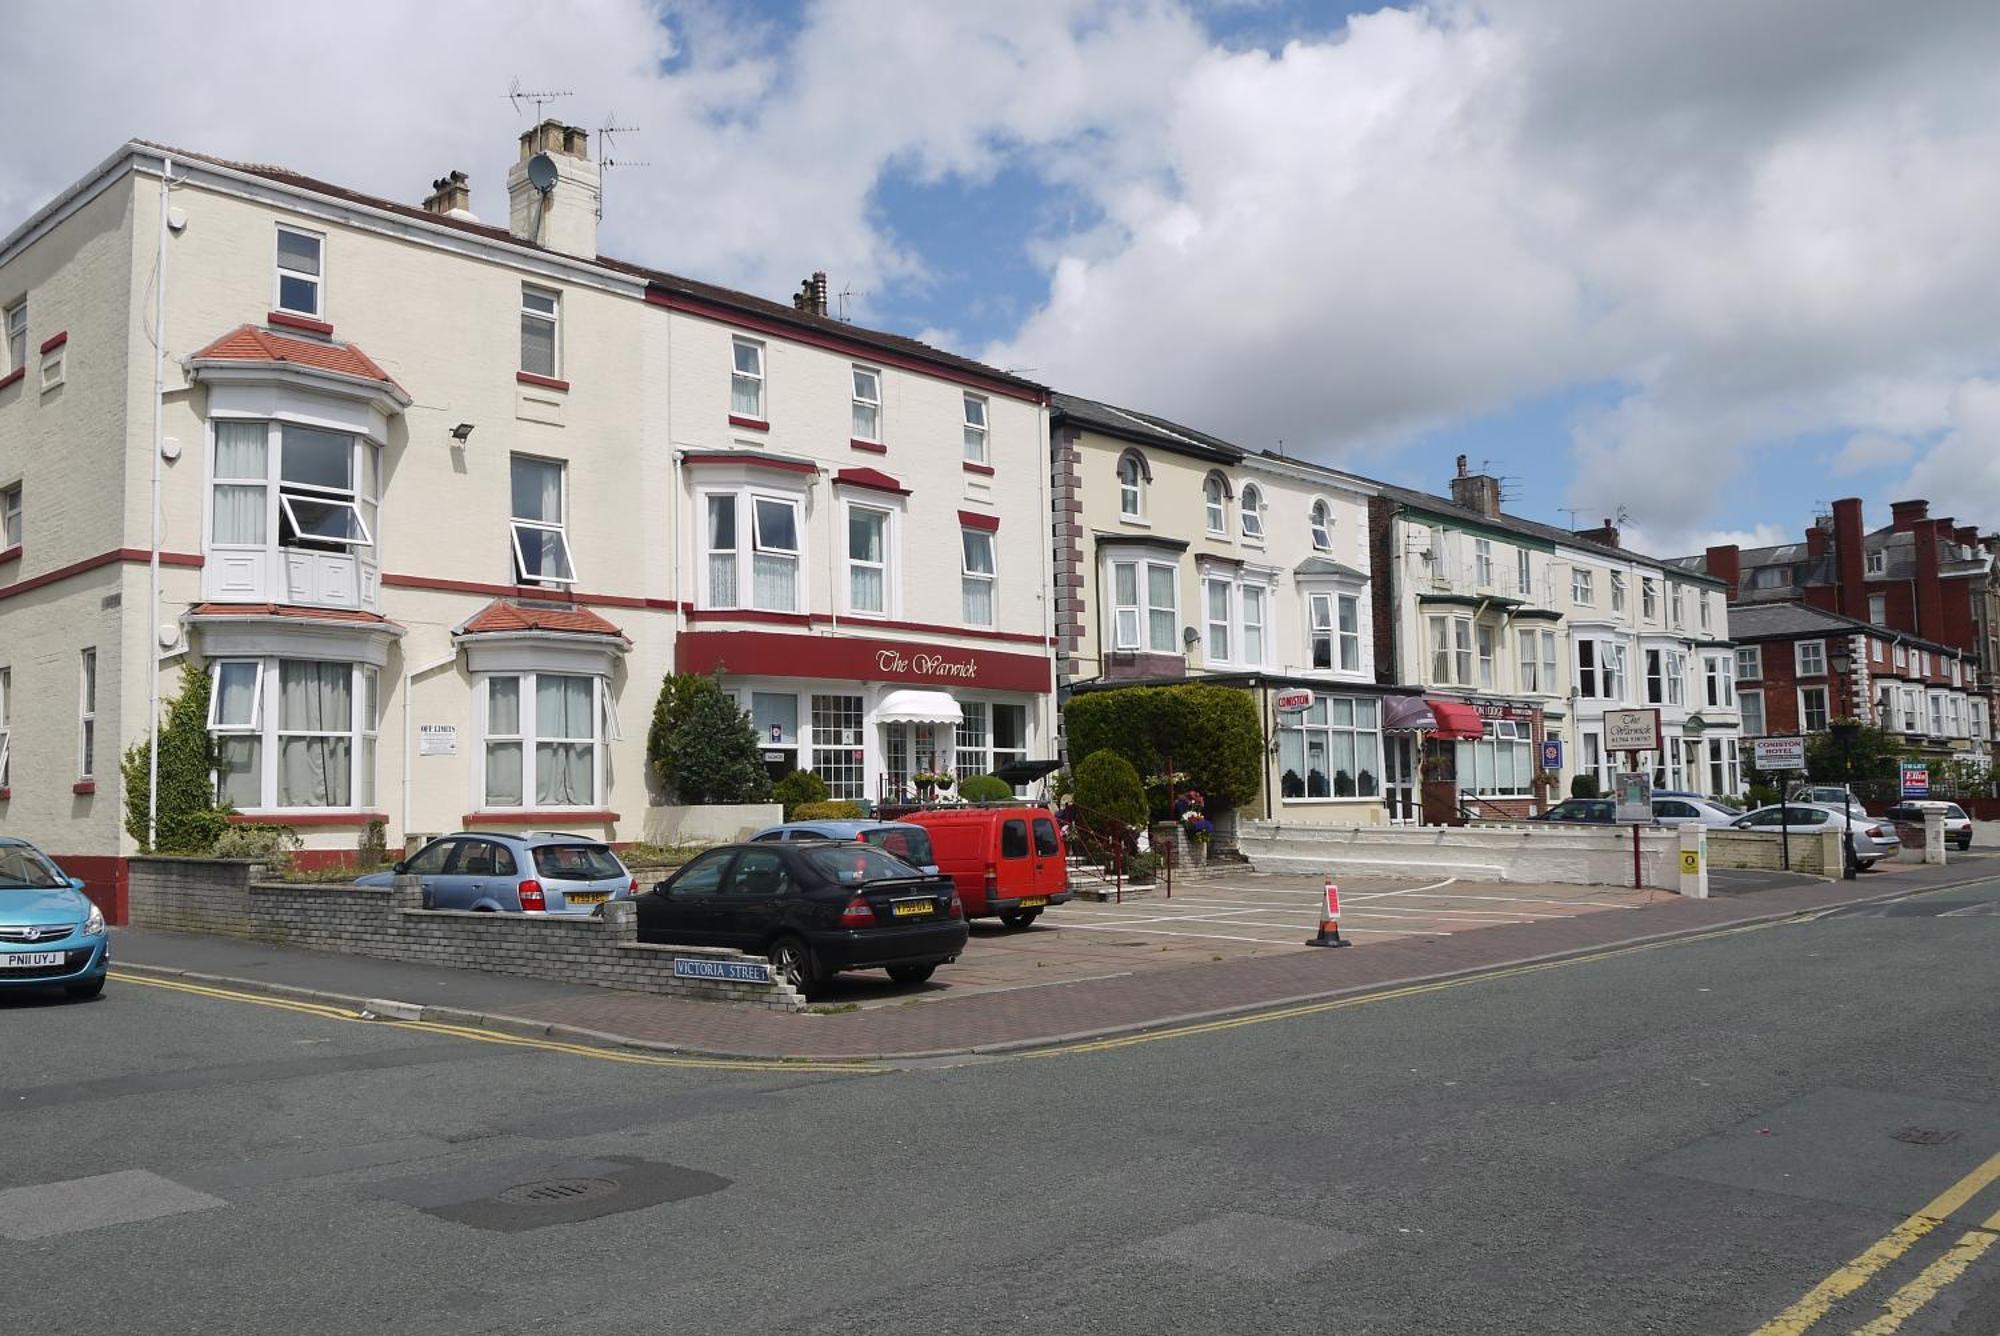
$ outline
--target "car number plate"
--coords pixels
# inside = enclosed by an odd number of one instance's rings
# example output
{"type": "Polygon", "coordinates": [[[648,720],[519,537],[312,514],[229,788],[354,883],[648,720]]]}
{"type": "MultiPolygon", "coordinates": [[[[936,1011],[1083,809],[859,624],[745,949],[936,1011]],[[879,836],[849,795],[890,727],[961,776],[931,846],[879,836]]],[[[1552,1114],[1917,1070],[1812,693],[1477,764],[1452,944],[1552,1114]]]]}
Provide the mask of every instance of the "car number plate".
{"type": "Polygon", "coordinates": [[[605,902],[609,897],[609,892],[571,892],[565,894],[565,901],[569,904],[597,904],[605,902]]]}
{"type": "Polygon", "coordinates": [[[935,905],[930,900],[905,900],[893,902],[893,916],[903,917],[927,916],[934,913],[935,905]]]}
{"type": "Polygon", "coordinates": [[[43,952],[41,953],[0,953],[0,968],[36,968],[58,966],[65,962],[65,952],[43,952]]]}
{"type": "Polygon", "coordinates": [[[1049,904],[1047,897],[1028,897],[1021,899],[1018,903],[1020,908],[1034,908],[1045,907],[1049,904]]]}

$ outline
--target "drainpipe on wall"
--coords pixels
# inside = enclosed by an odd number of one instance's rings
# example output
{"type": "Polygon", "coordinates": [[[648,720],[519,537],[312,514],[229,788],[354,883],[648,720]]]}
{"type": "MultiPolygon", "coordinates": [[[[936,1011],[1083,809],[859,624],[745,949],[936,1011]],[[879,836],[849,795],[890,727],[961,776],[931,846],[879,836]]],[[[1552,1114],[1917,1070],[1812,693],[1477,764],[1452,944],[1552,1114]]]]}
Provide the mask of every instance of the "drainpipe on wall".
{"type": "Polygon", "coordinates": [[[154,661],[148,676],[148,754],[147,845],[149,850],[157,844],[160,691],[159,684],[160,658],[157,639],[161,604],[162,486],[166,341],[166,295],[169,222],[168,218],[172,168],[171,155],[163,158],[158,212],[156,272],[155,363],[151,473],[148,624],[146,628],[147,656],[154,661]]]}
{"type": "Polygon", "coordinates": [[[406,668],[402,681],[403,747],[402,770],[402,819],[399,834],[407,848],[412,815],[413,765],[414,744],[411,719],[413,682],[415,678],[456,663],[458,655],[455,647],[450,655],[413,668],[406,668]]]}

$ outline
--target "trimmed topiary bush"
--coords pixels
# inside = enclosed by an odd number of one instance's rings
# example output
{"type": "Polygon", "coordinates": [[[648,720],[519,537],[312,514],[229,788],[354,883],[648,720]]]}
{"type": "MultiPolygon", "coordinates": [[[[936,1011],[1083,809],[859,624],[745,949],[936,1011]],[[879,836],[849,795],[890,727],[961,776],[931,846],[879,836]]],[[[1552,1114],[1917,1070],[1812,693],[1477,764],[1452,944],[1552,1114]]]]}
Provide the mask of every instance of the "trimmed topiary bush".
{"type": "Polygon", "coordinates": [[[1573,777],[1570,787],[1570,796],[1574,798],[1587,799],[1595,799],[1602,796],[1598,779],[1594,774],[1580,773],[1573,777]]]}
{"type": "Polygon", "coordinates": [[[1081,819],[1095,826],[1109,820],[1132,828],[1143,825],[1148,817],[1144,787],[1137,771],[1125,757],[1110,749],[1101,749],[1087,755],[1075,770],[1076,801],[1081,819]]]}
{"type": "Polygon", "coordinates": [[[864,812],[859,803],[846,800],[833,800],[802,803],[798,805],[787,820],[806,821],[857,820],[864,818],[864,812]]]}
{"type": "Polygon", "coordinates": [[[990,802],[1003,802],[1011,800],[1016,796],[1011,785],[994,775],[987,774],[967,777],[959,782],[958,791],[961,798],[969,803],[990,802]]]}
{"type": "Polygon", "coordinates": [[[1250,804],[1260,795],[1263,770],[1263,734],[1253,697],[1242,689],[1199,684],[1132,688],[1077,694],[1065,706],[1064,717],[1071,754],[1087,757],[1102,749],[1120,754],[1142,775],[1164,774],[1171,758],[1173,770],[1186,774],[1186,785],[1204,792],[1212,809],[1219,811],[1250,804]]]}
{"type": "Polygon", "coordinates": [[[648,766],[664,791],[680,804],[726,804],[764,801],[772,790],[751,721],[722,690],[717,679],[677,673],[664,679],[648,735],[648,766]]]}
{"type": "Polygon", "coordinates": [[[810,771],[796,770],[780,778],[772,787],[771,799],[783,805],[785,820],[792,821],[796,809],[803,805],[825,803],[830,795],[824,779],[810,771]]]}

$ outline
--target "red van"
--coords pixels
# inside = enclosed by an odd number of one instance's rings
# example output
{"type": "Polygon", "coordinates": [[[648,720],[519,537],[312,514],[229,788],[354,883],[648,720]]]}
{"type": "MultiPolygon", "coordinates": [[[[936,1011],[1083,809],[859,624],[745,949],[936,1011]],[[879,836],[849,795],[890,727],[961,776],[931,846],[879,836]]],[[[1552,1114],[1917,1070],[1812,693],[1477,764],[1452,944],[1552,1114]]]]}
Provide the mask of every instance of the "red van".
{"type": "Polygon", "coordinates": [[[897,819],[921,825],[930,833],[937,868],[953,879],[968,918],[997,917],[1010,928],[1026,928],[1048,906],[1071,900],[1065,845],[1053,813],[1043,806],[946,808],[911,812],[897,819]]]}

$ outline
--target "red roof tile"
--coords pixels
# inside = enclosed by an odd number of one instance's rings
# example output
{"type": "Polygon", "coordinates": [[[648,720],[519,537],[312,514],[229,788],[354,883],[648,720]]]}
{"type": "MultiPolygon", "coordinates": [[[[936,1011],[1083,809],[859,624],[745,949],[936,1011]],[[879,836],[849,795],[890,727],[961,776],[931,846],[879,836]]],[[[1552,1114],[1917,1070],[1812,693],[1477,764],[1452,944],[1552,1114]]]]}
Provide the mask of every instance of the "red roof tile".
{"type": "Polygon", "coordinates": [[[526,604],[502,599],[491,603],[463,625],[459,631],[464,634],[479,634],[538,631],[601,635],[622,638],[622,631],[603,617],[584,607],[526,604]]]}
{"type": "Polygon", "coordinates": [[[202,603],[189,609],[188,615],[192,617],[276,617],[288,619],[330,621],[383,626],[400,630],[398,626],[380,614],[360,610],[268,604],[242,604],[202,603]]]}
{"type": "Polygon", "coordinates": [[[257,363],[288,363],[379,382],[401,390],[401,386],[355,345],[291,337],[247,324],[218,339],[194,354],[194,360],[239,361],[257,363]]]}

